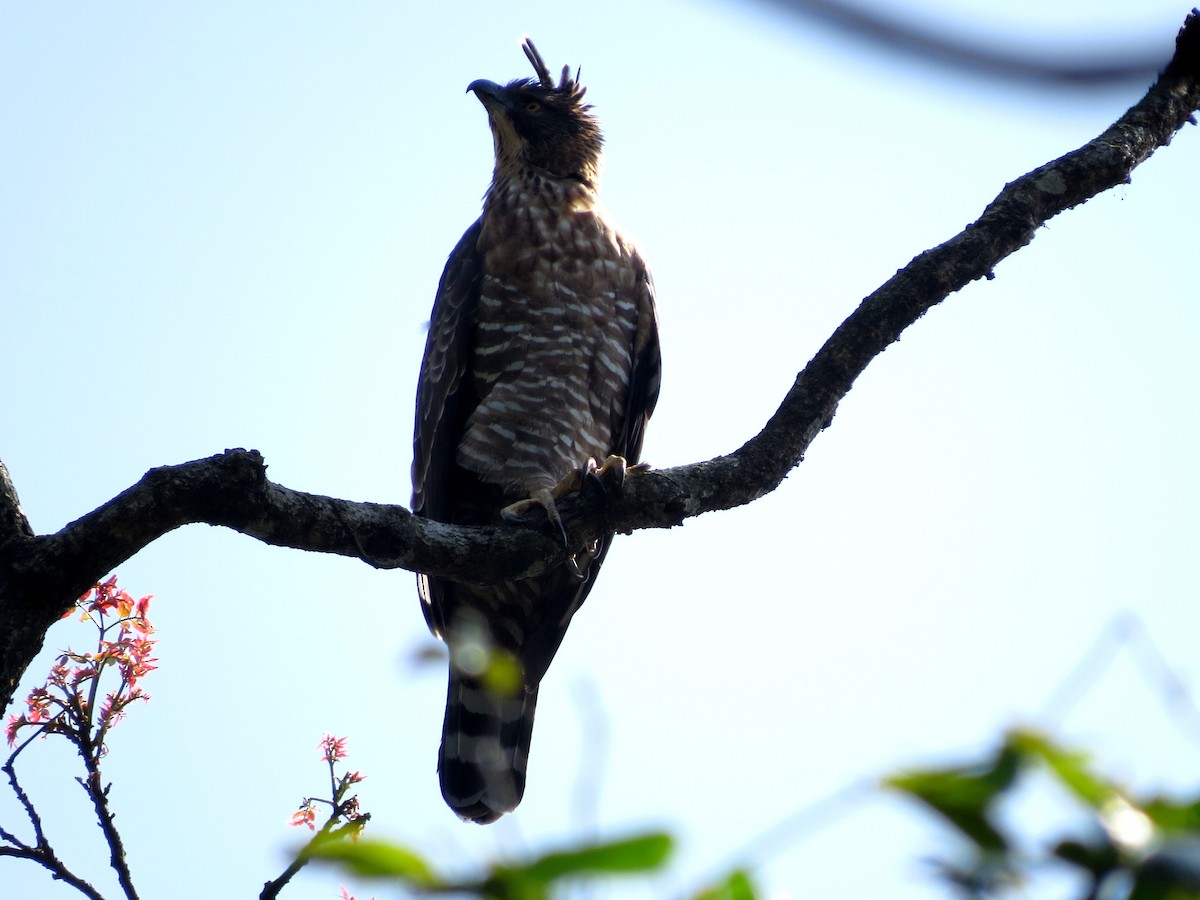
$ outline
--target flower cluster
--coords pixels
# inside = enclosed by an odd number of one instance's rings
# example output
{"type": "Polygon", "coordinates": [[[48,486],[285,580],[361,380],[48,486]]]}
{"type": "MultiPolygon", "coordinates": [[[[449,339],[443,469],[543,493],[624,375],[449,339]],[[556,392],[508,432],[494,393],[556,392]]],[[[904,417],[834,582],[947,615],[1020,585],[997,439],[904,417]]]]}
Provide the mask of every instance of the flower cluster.
{"type": "Polygon", "coordinates": [[[292,814],[290,821],[291,826],[304,826],[308,827],[310,831],[315,831],[316,827],[315,823],[316,817],[316,800],[313,798],[305,798],[300,808],[292,814]]]}
{"type": "Polygon", "coordinates": [[[318,745],[318,749],[322,750],[322,759],[331,764],[333,764],[348,755],[346,747],[347,737],[335,738],[331,733],[326,733],[318,745]]]}
{"type": "Polygon", "coordinates": [[[123,717],[128,706],[138,700],[147,701],[151,697],[141,688],[141,680],[155,667],[153,628],[148,616],[150,595],[135,601],[118,586],[115,574],[104,582],[97,584],[75,603],[82,620],[91,622],[97,628],[97,642],[94,651],[81,653],[68,649],[58,657],[44,685],[33,689],[26,700],[26,710],[20,715],[11,715],[5,729],[8,744],[13,747],[22,728],[37,727],[25,742],[40,734],[59,733],[65,735],[87,755],[102,756],[106,750],[104,740],[109,730],[123,717]],[[109,669],[119,676],[119,684],[101,697],[100,680],[109,669]]]}
{"type": "Polygon", "coordinates": [[[331,800],[311,797],[304,798],[298,810],[291,815],[290,825],[308,827],[310,831],[317,831],[316,821],[318,804],[328,805],[332,811],[328,819],[321,828],[323,833],[328,833],[341,821],[346,822],[339,830],[356,839],[370,817],[369,813],[362,812],[357,796],[345,797],[351,787],[366,779],[359,771],[347,771],[339,777],[334,772],[334,765],[348,756],[345,737],[337,738],[327,732],[318,744],[322,759],[329,765],[331,800]]]}

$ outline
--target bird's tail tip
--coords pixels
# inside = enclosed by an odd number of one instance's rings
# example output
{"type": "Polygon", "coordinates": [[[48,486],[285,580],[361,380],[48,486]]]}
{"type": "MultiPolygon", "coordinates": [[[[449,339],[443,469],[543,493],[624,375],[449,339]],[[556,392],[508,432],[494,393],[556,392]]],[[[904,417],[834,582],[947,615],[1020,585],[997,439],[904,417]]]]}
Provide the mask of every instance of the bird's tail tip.
{"type": "Polygon", "coordinates": [[[523,796],[537,690],[526,688],[514,697],[500,695],[473,679],[466,679],[451,670],[446,715],[438,766],[442,795],[448,806],[462,819],[482,824],[492,823],[518,806],[523,796]]]}

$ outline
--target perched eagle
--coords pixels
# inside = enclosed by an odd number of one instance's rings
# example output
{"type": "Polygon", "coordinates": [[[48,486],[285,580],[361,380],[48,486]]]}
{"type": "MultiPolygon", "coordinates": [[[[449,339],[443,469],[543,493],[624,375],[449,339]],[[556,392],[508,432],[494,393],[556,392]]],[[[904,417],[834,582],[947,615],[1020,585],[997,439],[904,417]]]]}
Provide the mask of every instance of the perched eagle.
{"type": "MultiPolygon", "coordinates": [[[[618,479],[640,456],[644,430],[660,389],[660,356],[652,282],[645,264],[633,245],[606,219],[597,198],[602,136],[580,84],[566,66],[556,84],[531,40],[522,46],[538,77],[499,84],[479,79],[467,87],[485,106],[494,140],[495,168],[480,218],[467,230],[447,261],[434,304],[417,394],[413,472],[413,511],[436,521],[464,525],[494,525],[536,509],[558,522],[555,501],[593,475],[618,479]]],[[[443,797],[461,818],[485,824],[516,808],[522,797],[538,688],[573,616],[589,593],[613,535],[608,533],[592,546],[578,547],[573,561],[530,579],[482,586],[420,575],[417,581],[427,623],[451,648],[448,696],[438,765],[443,797]],[[488,679],[487,657],[516,661],[516,689],[506,690],[488,679]]]]}

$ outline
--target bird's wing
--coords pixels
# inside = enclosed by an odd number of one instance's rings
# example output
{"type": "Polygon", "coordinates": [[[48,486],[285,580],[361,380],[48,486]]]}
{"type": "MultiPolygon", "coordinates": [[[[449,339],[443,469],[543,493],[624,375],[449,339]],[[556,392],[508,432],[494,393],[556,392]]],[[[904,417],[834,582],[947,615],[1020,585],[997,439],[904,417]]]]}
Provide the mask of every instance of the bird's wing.
{"type": "Polygon", "coordinates": [[[462,390],[463,376],[471,363],[474,316],[482,281],[482,258],[476,247],[482,224],[478,220],[463,236],[450,255],[440,281],[432,313],[417,391],[412,473],[413,492],[412,507],[416,514],[444,522],[449,506],[447,469],[454,464],[456,446],[461,436],[469,401],[462,390]]]}
{"type": "Polygon", "coordinates": [[[640,460],[645,427],[656,405],[661,381],[661,359],[657,316],[652,279],[640,255],[634,253],[634,262],[638,269],[638,321],[633,350],[633,367],[629,381],[625,411],[625,420],[620,431],[620,439],[615,452],[624,457],[632,464],[640,460]]]}
{"type": "MultiPolygon", "coordinates": [[[[475,312],[482,283],[482,258],[477,248],[481,219],[468,229],[450,255],[440,281],[432,313],[417,391],[412,472],[413,493],[412,508],[416,515],[446,522],[453,502],[453,480],[451,471],[454,465],[457,445],[472,403],[463,378],[471,363],[475,312]]],[[[444,616],[434,587],[426,576],[421,573],[418,583],[423,609],[430,629],[439,634],[444,633],[444,616]]]]}

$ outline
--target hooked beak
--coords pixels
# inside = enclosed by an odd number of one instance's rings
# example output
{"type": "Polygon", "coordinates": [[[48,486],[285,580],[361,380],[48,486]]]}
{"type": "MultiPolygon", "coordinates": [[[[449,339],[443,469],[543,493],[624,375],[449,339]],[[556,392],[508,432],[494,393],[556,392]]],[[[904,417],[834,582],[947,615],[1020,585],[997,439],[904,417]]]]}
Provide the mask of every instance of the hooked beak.
{"type": "Polygon", "coordinates": [[[516,130],[513,122],[512,95],[506,88],[493,82],[483,79],[474,81],[468,86],[467,91],[475,94],[485,109],[494,140],[494,147],[497,160],[518,155],[524,142],[516,130]]]}
{"type": "Polygon", "coordinates": [[[474,93],[485,107],[490,107],[494,105],[507,106],[509,97],[505,88],[489,80],[479,79],[470,83],[467,88],[467,92],[474,93]]]}

